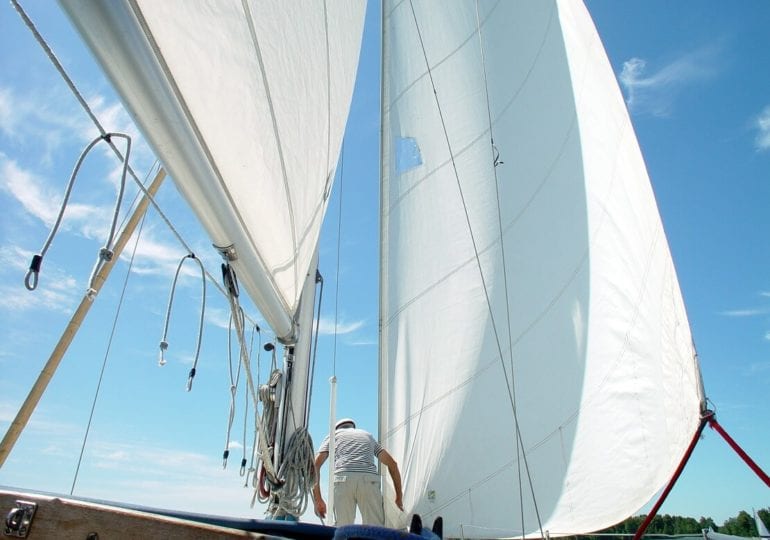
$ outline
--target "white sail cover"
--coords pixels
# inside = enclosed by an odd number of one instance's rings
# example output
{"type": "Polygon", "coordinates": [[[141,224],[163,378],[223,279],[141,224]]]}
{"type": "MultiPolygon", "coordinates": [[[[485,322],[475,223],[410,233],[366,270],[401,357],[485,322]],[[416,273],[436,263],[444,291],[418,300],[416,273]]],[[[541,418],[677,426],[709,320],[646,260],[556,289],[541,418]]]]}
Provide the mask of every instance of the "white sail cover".
{"type": "Polygon", "coordinates": [[[443,515],[445,536],[480,538],[574,534],[598,530],[624,519],[644,505],[671,476],[698,427],[702,395],[701,380],[679,286],[651,187],[629,117],[598,35],[583,4],[573,0],[475,1],[454,2],[385,0],[383,11],[383,132],[381,346],[381,441],[401,465],[406,513],[398,513],[387,494],[388,517],[403,520],[414,511],[428,524],[443,515]]]}
{"type": "Polygon", "coordinates": [[[293,322],[301,290],[316,245],[335,170],[355,80],[366,4],[360,1],[268,0],[114,0],[106,2],[62,0],[62,4],[115,86],[125,104],[218,248],[233,245],[238,258],[232,263],[241,282],[278,337],[293,340],[293,322]]]}

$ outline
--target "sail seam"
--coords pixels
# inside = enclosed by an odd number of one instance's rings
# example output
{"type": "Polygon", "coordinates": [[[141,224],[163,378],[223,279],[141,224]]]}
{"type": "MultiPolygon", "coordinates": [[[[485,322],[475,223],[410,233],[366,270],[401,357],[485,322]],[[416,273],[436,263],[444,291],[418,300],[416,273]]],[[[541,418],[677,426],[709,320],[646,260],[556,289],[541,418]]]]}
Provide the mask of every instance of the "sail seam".
{"type": "MultiPolygon", "coordinates": [[[[482,37],[482,25],[480,19],[478,0],[475,5],[477,29],[485,94],[487,120],[489,128],[490,146],[492,161],[492,170],[494,178],[497,207],[497,212],[502,270],[506,313],[506,326],[509,346],[508,353],[508,358],[511,375],[511,391],[513,404],[514,418],[516,415],[516,381],[513,356],[512,334],[510,308],[510,301],[506,263],[506,258],[500,196],[499,176],[497,172],[498,159],[495,155],[496,151],[494,140],[486,60],[484,52],[484,43],[482,37]]],[[[521,526],[523,532],[525,528],[524,519],[524,498],[523,493],[520,454],[523,450],[523,443],[519,435],[519,430],[517,426],[516,433],[517,477],[518,482],[521,526]]],[[[539,524],[539,512],[533,491],[533,500],[539,524]]],[[[501,351],[500,361],[505,371],[504,362],[501,351]]],[[[531,478],[528,473],[531,490],[532,486],[531,478]]],[[[490,14],[494,11],[494,7],[490,9],[490,14]]],[[[518,418],[514,419],[518,427],[518,418]]]]}
{"type": "MultiPolygon", "coordinates": [[[[425,47],[413,3],[410,1],[411,10],[415,25],[415,29],[420,43],[435,101],[446,143],[450,156],[455,179],[465,216],[471,243],[474,251],[482,287],[485,295],[489,318],[497,347],[505,382],[506,389],[510,403],[517,437],[521,438],[520,427],[516,412],[516,408],[512,392],[510,379],[504,364],[502,348],[495,318],[490,299],[489,292],[480,259],[479,250],[474,233],[459,174],[452,150],[451,144],[443,112],[425,47]]],[[[535,499],[534,488],[525,455],[525,466],[529,478],[538,524],[542,533],[542,527],[535,499]]]]}
{"type": "MultiPolygon", "coordinates": [[[[278,127],[275,108],[271,93],[263,58],[252,15],[247,0],[242,0],[242,3],[260,71],[262,83],[265,93],[266,100],[270,114],[273,132],[275,139],[277,152],[281,166],[281,172],[286,199],[291,233],[293,259],[298,258],[298,245],[293,204],[281,139],[278,127]]],[[[295,302],[300,292],[298,268],[294,264],[294,297],[291,301],[295,302]]]]}

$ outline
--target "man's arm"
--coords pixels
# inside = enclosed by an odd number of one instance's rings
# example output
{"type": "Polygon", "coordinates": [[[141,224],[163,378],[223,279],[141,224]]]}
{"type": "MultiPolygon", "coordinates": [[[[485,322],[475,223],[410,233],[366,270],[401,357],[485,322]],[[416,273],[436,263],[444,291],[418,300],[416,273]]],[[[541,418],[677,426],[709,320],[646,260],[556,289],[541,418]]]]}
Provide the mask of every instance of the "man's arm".
{"type": "Polygon", "coordinates": [[[401,478],[399,469],[397,463],[387,451],[383,449],[379,454],[378,457],[382,464],[386,466],[393,483],[396,495],[395,500],[396,506],[403,511],[402,493],[401,478]]]}
{"type": "Polygon", "coordinates": [[[319,452],[316,456],[314,461],[315,469],[315,481],[312,489],[313,501],[315,509],[315,513],[321,518],[325,518],[327,509],[326,504],[321,494],[320,485],[320,475],[321,467],[328,457],[328,452],[319,452]]]}

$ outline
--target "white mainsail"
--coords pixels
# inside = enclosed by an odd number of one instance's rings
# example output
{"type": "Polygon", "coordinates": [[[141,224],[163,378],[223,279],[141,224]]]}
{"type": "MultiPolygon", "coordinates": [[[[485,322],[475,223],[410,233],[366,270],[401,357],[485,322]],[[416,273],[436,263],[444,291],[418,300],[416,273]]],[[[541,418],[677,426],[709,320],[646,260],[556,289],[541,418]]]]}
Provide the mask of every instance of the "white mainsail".
{"type": "Polygon", "coordinates": [[[600,40],[584,6],[572,0],[499,2],[482,0],[451,3],[385,0],[383,8],[383,117],[381,311],[381,440],[403,468],[405,515],[420,513],[426,523],[441,515],[447,537],[495,537],[573,534],[599,530],[629,516],[647,502],[671,476],[698,426],[703,396],[699,370],[675,271],[647,174],[624,103],[600,40]]]}
{"type": "Polygon", "coordinates": [[[199,0],[125,0],[105,2],[62,0],[62,5],[102,65],[122,99],[214,242],[220,249],[232,246],[238,259],[230,261],[241,282],[278,338],[291,343],[295,339],[293,323],[302,289],[316,246],[334,175],[354,85],[362,33],[365,2],[199,0]]]}

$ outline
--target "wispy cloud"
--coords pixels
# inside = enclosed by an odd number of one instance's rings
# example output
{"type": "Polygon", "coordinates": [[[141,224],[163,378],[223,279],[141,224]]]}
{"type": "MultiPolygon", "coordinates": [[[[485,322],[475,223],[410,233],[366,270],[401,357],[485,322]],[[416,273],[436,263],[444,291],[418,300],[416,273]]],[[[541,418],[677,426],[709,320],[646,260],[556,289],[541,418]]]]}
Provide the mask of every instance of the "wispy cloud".
{"type": "Polygon", "coordinates": [[[336,333],[337,335],[348,334],[354,332],[363,326],[365,322],[364,320],[350,322],[338,321],[335,327],[335,321],[325,317],[321,317],[319,324],[319,335],[333,335],[336,333]]]}
{"type": "MultiPolygon", "coordinates": [[[[27,212],[44,223],[48,227],[52,227],[56,220],[64,194],[47,186],[44,180],[30,171],[26,170],[19,166],[17,162],[0,153],[0,187],[19,202],[27,212]]],[[[73,202],[67,205],[66,214],[66,222],[62,221],[61,227],[65,228],[75,226],[85,237],[92,238],[100,236],[106,236],[104,232],[109,224],[109,209],[96,206],[73,202]],[[93,223],[107,223],[103,226],[97,227],[93,223]]]]}
{"type": "Polygon", "coordinates": [[[657,116],[670,116],[676,98],[688,87],[712,77],[715,73],[714,62],[716,52],[715,48],[704,48],[686,54],[650,73],[648,70],[647,61],[639,58],[632,58],[624,63],[619,79],[627,94],[627,105],[632,112],[647,113],[657,116]]]}
{"type": "Polygon", "coordinates": [[[759,151],[765,151],[770,150],[770,105],[769,105],[763,109],[756,119],[755,124],[757,131],[755,142],[756,148],[759,151]]]}
{"type": "Polygon", "coordinates": [[[753,317],[763,315],[770,313],[770,309],[766,308],[751,308],[747,309],[743,309],[729,310],[720,312],[720,314],[725,316],[732,317],[753,317]]]}
{"type": "MultiPolygon", "coordinates": [[[[64,144],[72,144],[74,135],[76,141],[84,146],[100,134],[98,129],[76,101],[60,85],[55,85],[51,88],[42,90],[36,89],[29,93],[21,93],[9,87],[0,87],[0,132],[16,141],[34,140],[40,149],[43,162],[50,162],[54,153],[64,144]]],[[[132,138],[132,156],[130,161],[135,168],[142,170],[148,168],[155,158],[122,104],[117,101],[108,101],[106,97],[97,93],[92,93],[85,99],[96,117],[107,132],[125,133],[132,138]]],[[[105,144],[100,144],[102,152],[118,163],[112,150],[105,144]]],[[[117,141],[116,145],[122,153],[125,146],[124,141],[117,141]]],[[[119,177],[119,173],[109,176],[116,184],[119,177]]],[[[78,156],[73,156],[72,160],[73,164],[78,156]]],[[[118,164],[116,171],[120,169],[118,164]]]]}

